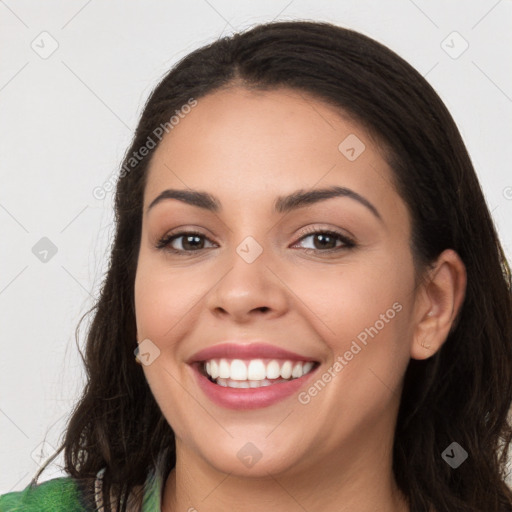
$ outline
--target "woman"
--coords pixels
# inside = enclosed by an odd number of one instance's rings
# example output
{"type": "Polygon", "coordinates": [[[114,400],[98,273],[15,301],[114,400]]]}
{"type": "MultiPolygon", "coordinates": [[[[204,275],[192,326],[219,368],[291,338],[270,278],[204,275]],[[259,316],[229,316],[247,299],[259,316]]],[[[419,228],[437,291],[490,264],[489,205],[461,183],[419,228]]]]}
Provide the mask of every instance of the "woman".
{"type": "Polygon", "coordinates": [[[217,41],[186,56],[158,85],[148,101],[123,164],[116,191],[116,232],[109,268],[88,336],[86,349],[87,387],[69,422],[62,447],[69,476],[36,485],[39,472],[28,489],[0,497],[0,510],[174,510],[203,511],[320,510],[445,512],[512,511],[512,494],[505,482],[506,456],[512,433],[507,417],[512,399],[512,314],[510,272],[471,162],[455,124],[439,97],[420,74],[389,49],[361,34],[329,24],[299,21],[271,23],[217,41]]]}

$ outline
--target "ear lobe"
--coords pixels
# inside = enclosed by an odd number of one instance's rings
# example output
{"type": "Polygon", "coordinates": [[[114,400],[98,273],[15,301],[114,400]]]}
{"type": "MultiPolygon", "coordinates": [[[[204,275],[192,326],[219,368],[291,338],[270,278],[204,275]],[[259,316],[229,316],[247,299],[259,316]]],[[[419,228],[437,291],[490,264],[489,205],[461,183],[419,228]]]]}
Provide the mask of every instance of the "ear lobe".
{"type": "Polygon", "coordinates": [[[442,347],[455,323],[465,296],[467,278],[465,266],[457,253],[450,248],[441,253],[416,293],[415,316],[415,325],[411,348],[411,357],[415,359],[426,359],[432,356],[442,347]]]}
{"type": "Polygon", "coordinates": [[[437,352],[443,343],[439,343],[437,336],[436,339],[437,343],[434,345],[434,338],[436,333],[439,332],[438,322],[429,318],[424,318],[418,325],[415,331],[411,348],[411,358],[420,360],[429,358],[437,352]]]}

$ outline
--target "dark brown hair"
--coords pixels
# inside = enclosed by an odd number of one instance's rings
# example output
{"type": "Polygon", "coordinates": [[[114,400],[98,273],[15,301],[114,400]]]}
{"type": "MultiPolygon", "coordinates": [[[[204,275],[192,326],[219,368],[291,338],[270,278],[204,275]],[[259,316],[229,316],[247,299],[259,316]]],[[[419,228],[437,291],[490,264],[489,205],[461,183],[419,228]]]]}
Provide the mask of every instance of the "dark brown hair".
{"type": "Polygon", "coordinates": [[[438,512],[512,512],[512,494],[505,482],[505,465],[512,434],[508,414],[512,399],[512,315],[510,271],[469,156],[457,128],[445,105],[420,73],[388,48],[360,33],[326,23],[295,21],[265,24],[218,40],[187,55],[162,79],[148,99],[118,179],[115,198],[116,230],[108,269],[97,304],[85,314],[95,313],[88,331],[84,362],[88,378],[83,394],[70,418],[63,443],[53,458],[64,449],[66,471],[75,478],[92,478],[105,466],[105,492],[115,489],[119,499],[142,483],[161,450],[171,447],[171,467],[175,464],[174,435],[152,395],[140,366],[134,363],[134,350],[137,346],[134,303],[134,284],[141,233],[143,197],[149,161],[157,146],[134,166],[130,159],[154,131],[192,98],[196,99],[233,84],[263,90],[285,87],[309,94],[349,115],[379,140],[394,174],[396,188],[408,207],[413,227],[411,247],[421,272],[446,248],[454,249],[465,263],[468,279],[466,294],[458,319],[441,350],[427,360],[411,360],[406,371],[393,451],[393,470],[397,482],[414,512],[428,512],[431,506],[438,512]],[[440,455],[455,440],[470,456],[456,471],[440,455]]]}

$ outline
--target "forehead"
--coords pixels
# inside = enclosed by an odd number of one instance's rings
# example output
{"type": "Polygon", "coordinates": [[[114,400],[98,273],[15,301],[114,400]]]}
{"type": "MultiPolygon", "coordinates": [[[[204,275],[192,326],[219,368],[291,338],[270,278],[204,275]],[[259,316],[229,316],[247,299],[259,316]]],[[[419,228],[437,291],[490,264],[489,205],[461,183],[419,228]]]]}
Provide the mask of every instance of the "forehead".
{"type": "Polygon", "coordinates": [[[145,194],[145,206],[164,188],[183,188],[206,189],[232,200],[238,198],[240,205],[257,198],[270,200],[276,195],[300,188],[312,188],[316,185],[334,184],[369,191],[375,200],[389,188],[391,173],[376,144],[365,130],[341,111],[303,92],[287,89],[265,91],[249,90],[239,86],[215,92],[197,100],[197,105],[181,116],[179,122],[164,136],[151,161],[145,194]]]}

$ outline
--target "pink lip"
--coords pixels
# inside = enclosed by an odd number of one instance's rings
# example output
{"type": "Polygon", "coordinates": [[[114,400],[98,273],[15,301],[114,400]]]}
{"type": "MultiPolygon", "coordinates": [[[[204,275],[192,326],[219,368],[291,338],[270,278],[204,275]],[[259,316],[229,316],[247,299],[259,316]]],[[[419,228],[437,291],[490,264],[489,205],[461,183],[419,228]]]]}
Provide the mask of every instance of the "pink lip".
{"type": "Polygon", "coordinates": [[[317,361],[309,356],[292,352],[267,343],[255,342],[245,344],[226,342],[201,350],[193,355],[188,362],[199,386],[208,398],[218,405],[231,409],[254,409],[269,406],[284,399],[297,392],[316,371],[317,367],[303,377],[258,388],[231,388],[221,386],[213,382],[201,372],[201,363],[208,360],[221,358],[230,359],[276,359],[296,361],[317,361]]]}
{"type": "Polygon", "coordinates": [[[272,405],[296,393],[311,377],[318,370],[318,366],[304,376],[287,382],[281,382],[268,386],[257,388],[231,388],[221,386],[211,381],[200,372],[200,364],[197,362],[191,365],[195,378],[199,386],[208,398],[218,405],[225,408],[242,410],[262,408],[272,405]]]}
{"type": "Polygon", "coordinates": [[[291,352],[287,350],[265,343],[259,343],[239,344],[226,342],[202,350],[194,354],[187,363],[191,364],[200,361],[206,361],[212,359],[226,358],[227,359],[253,359],[257,358],[268,359],[283,359],[297,361],[313,361],[314,359],[308,356],[291,352]]]}

